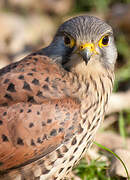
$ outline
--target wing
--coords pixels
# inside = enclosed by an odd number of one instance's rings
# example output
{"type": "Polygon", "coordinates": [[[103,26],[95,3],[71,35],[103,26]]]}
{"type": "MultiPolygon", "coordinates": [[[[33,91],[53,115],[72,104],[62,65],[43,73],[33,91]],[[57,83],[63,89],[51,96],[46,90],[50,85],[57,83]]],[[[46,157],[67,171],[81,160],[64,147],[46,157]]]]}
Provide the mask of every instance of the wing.
{"type": "Polygon", "coordinates": [[[0,70],[0,138],[0,171],[5,171],[9,169],[25,165],[42,157],[55,150],[59,146],[69,139],[78,129],[78,123],[80,120],[80,112],[79,114],[80,105],[77,101],[73,99],[68,97],[71,87],[66,84],[70,82],[66,77],[64,70],[59,66],[46,57],[37,55],[27,57],[21,61],[10,65],[0,70]]]}
{"type": "Polygon", "coordinates": [[[67,95],[67,88],[66,81],[70,82],[69,81],[65,79],[65,71],[61,67],[56,64],[52,62],[52,60],[45,56],[36,55],[34,56],[29,56],[24,59],[23,60],[10,65],[0,70],[0,106],[5,106],[20,102],[28,102],[36,104],[40,104],[43,101],[48,98],[54,99],[58,98],[65,97],[65,92],[67,95]]]}
{"type": "Polygon", "coordinates": [[[20,103],[14,104],[8,107],[0,107],[0,136],[1,134],[0,143],[0,171],[4,171],[8,169],[24,165],[36,160],[46,155],[54,150],[59,146],[69,140],[78,130],[78,123],[80,120],[80,114],[79,112],[80,106],[75,100],[68,98],[60,100],[48,100],[41,104],[36,104],[20,103]]]}

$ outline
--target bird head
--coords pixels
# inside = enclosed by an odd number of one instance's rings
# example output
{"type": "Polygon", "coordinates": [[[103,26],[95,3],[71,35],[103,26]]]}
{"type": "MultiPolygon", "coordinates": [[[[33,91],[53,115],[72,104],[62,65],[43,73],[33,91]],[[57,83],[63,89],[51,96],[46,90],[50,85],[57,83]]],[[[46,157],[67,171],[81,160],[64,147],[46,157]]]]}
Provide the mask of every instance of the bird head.
{"type": "Polygon", "coordinates": [[[69,70],[76,69],[76,67],[80,67],[84,68],[85,67],[90,66],[94,68],[96,64],[100,64],[102,66],[106,68],[114,68],[114,66],[117,56],[117,52],[116,47],[114,42],[113,31],[110,25],[109,25],[102,20],[99,19],[95,17],[91,16],[83,15],[85,16],[78,16],[70,19],[62,24],[57,31],[57,32],[52,42],[48,48],[46,49],[47,53],[47,55],[61,64],[67,69],[69,70]]]}

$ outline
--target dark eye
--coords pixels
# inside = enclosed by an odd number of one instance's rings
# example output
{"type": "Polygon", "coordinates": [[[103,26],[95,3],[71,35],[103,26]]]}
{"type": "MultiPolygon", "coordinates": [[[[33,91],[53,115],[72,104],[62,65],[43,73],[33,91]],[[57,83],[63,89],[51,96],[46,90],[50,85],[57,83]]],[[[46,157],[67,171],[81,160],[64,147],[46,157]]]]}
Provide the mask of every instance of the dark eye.
{"type": "Polygon", "coordinates": [[[73,38],[66,35],[64,37],[64,44],[69,47],[72,48],[75,46],[75,40],[73,38]]]}
{"type": "Polygon", "coordinates": [[[70,38],[67,36],[65,36],[64,39],[64,43],[67,45],[69,45],[71,42],[70,38]]]}
{"type": "Polygon", "coordinates": [[[102,40],[102,44],[105,45],[107,45],[109,41],[109,36],[104,36],[102,40]]]}

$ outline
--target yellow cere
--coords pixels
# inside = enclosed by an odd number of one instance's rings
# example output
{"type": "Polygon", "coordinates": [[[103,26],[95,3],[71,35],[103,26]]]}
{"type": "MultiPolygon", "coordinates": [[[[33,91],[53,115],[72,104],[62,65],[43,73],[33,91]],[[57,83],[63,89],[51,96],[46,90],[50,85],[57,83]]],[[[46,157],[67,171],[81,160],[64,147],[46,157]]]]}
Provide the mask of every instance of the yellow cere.
{"type": "Polygon", "coordinates": [[[85,48],[89,49],[90,52],[94,52],[96,55],[97,52],[96,51],[93,43],[88,43],[80,45],[79,50],[81,51],[85,49],[85,48]]]}

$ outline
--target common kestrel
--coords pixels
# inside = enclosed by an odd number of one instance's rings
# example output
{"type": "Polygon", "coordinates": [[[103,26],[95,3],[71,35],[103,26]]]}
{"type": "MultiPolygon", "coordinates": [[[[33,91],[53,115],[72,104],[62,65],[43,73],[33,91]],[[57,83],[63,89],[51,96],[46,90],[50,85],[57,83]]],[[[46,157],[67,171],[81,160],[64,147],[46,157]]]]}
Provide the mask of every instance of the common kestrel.
{"type": "Polygon", "coordinates": [[[59,28],[51,44],[47,47],[29,55],[20,61],[9,65],[0,70],[0,180],[57,180],[64,179],[71,170],[74,165],[79,161],[90,145],[94,135],[100,125],[105,113],[106,108],[112,89],[114,78],[114,67],[117,57],[117,53],[114,41],[112,28],[105,22],[95,17],[86,15],[73,18],[63,23],[59,28]]]}

